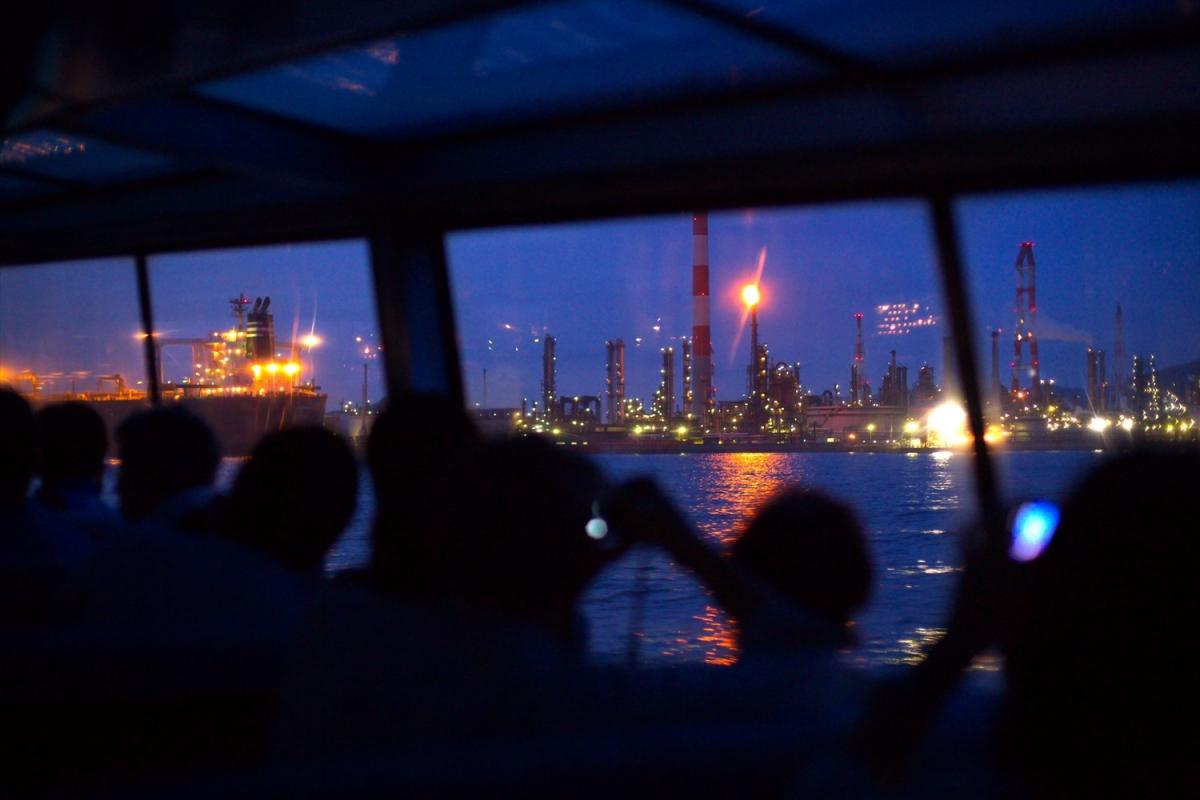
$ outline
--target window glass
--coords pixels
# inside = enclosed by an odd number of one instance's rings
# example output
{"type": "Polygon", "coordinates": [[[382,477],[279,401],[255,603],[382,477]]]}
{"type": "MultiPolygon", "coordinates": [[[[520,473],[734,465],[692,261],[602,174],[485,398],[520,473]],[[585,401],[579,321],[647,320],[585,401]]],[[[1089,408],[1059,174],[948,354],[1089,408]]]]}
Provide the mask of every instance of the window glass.
{"type": "MultiPolygon", "coordinates": [[[[192,409],[212,426],[227,458],[221,473],[225,481],[236,471],[237,458],[247,455],[262,435],[293,425],[322,425],[339,431],[360,445],[385,394],[382,355],[366,244],[362,240],[163,255],[150,259],[150,280],[160,357],[164,403],[178,402],[192,409]]],[[[365,474],[360,485],[359,511],[328,563],[335,568],[359,565],[367,561],[367,525],[374,506],[365,474]]]]}
{"type": "Polygon", "coordinates": [[[735,85],[819,76],[826,71],[819,63],[689,12],[663,4],[572,0],[505,10],[433,29],[399,36],[202,85],[198,91],[210,97],[356,134],[391,137],[458,129],[498,122],[653,99],[691,90],[713,79],[735,85]]]}
{"type": "Polygon", "coordinates": [[[1073,0],[1014,0],[1001,4],[967,4],[950,0],[927,0],[919,3],[873,2],[844,3],[833,0],[784,0],[765,4],[756,0],[718,0],[719,4],[760,22],[780,26],[826,45],[877,63],[900,65],[946,57],[977,56],[984,52],[1011,52],[1015,42],[1027,47],[1056,39],[1068,30],[1073,35],[1099,36],[1188,16],[1188,9],[1168,0],[1143,0],[1134,4],[1124,0],[1093,0],[1084,4],[1073,0]]]}
{"type": "Polygon", "coordinates": [[[1200,300],[1200,186],[1194,183],[1008,194],[963,199],[957,209],[977,327],[976,343],[990,432],[1005,490],[1013,500],[1040,494],[1062,496],[1086,469],[1137,440],[1196,442],[1195,420],[1200,374],[1200,330],[1195,313],[1200,300]]]}
{"type": "Polygon", "coordinates": [[[81,400],[93,406],[112,427],[132,411],[146,406],[144,358],[133,261],[129,259],[107,260],[0,269],[0,383],[13,387],[37,405],[71,399],[81,400]]]}
{"type": "Polygon", "coordinates": [[[170,160],[162,156],[73,135],[69,136],[55,131],[36,131],[0,141],[0,167],[16,167],[33,175],[81,183],[99,183],[145,177],[163,172],[172,165],[170,160]]]}
{"type": "MultiPolygon", "coordinates": [[[[813,209],[751,210],[453,234],[447,242],[468,406],[494,435],[542,435],[593,458],[614,479],[650,474],[665,488],[711,545],[726,550],[741,534],[750,516],[786,486],[820,489],[850,504],[865,524],[875,567],[871,603],[856,617],[857,646],[848,657],[869,667],[912,662],[942,629],[960,562],[956,525],[974,505],[961,411],[945,404],[945,323],[928,220],[919,202],[891,202],[813,209]],[[711,404],[704,405],[699,349],[707,313],[712,367],[711,404]]],[[[739,655],[730,619],[699,582],[658,553],[633,551],[595,581],[586,600],[593,656],[601,659],[732,664],[739,655]]]]}

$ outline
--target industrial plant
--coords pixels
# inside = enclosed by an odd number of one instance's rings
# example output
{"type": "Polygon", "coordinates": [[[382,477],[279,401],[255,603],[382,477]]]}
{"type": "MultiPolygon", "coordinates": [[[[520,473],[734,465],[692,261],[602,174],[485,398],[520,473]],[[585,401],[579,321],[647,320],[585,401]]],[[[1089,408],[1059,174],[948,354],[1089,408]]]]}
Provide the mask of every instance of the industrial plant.
{"type": "MultiPolygon", "coordinates": [[[[692,332],[661,348],[654,393],[646,400],[628,395],[625,340],[618,337],[605,341],[603,395],[567,394],[559,392],[555,335],[542,334],[542,379],[539,399],[511,409],[478,409],[479,418],[519,435],[543,435],[565,444],[604,450],[672,450],[681,448],[782,449],[910,449],[963,447],[971,442],[957,378],[953,339],[942,337],[941,382],[929,362],[915,365],[915,382],[910,383],[910,365],[898,362],[896,349],[890,349],[878,383],[872,384],[863,334],[864,313],[847,311],[848,384],[816,389],[803,384],[799,360],[774,360],[758,329],[762,287],[755,281],[740,288],[750,335],[740,396],[718,400],[713,380],[708,215],[699,211],[692,216],[692,332]]],[[[1175,375],[1168,386],[1159,376],[1153,355],[1125,355],[1121,306],[1115,308],[1111,362],[1103,349],[1087,347],[1085,388],[1071,389],[1043,376],[1039,352],[1036,260],[1033,241],[1020,242],[1014,266],[1015,289],[1008,382],[1001,381],[1001,328],[991,330],[990,381],[981,381],[985,393],[986,441],[995,446],[1031,449],[1121,447],[1137,438],[1196,438],[1192,409],[1200,407],[1200,369],[1175,375]]],[[[883,338],[936,327],[936,316],[919,302],[875,305],[875,333],[883,338]]]]}

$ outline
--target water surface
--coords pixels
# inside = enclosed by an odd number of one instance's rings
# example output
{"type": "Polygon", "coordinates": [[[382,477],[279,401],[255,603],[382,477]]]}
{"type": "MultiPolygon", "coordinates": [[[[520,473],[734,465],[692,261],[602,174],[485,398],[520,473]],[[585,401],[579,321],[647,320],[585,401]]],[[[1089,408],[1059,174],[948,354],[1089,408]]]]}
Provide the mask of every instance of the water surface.
{"type": "MultiPolygon", "coordinates": [[[[707,540],[721,549],[735,540],[757,507],[789,484],[820,488],[854,505],[866,527],[877,574],[871,603],[856,621],[859,645],[846,657],[865,668],[913,662],[941,632],[961,567],[961,530],[973,517],[974,499],[969,456],[944,452],[914,453],[726,453],[666,455],[607,454],[592,456],[608,476],[616,481],[644,475],[656,479],[707,540]]],[[[583,610],[589,624],[591,652],[599,660],[658,664],[678,662],[733,663],[737,657],[734,630],[709,593],[684,569],[674,566],[666,556],[648,547],[629,552],[598,578],[586,593],[583,610]]],[[[1102,457],[1087,451],[1002,453],[996,459],[1007,496],[1060,498],[1082,471],[1102,457]]],[[[364,482],[359,511],[327,563],[331,571],[358,565],[368,559],[367,534],[374,503],[368,480],[364,482]]]]}

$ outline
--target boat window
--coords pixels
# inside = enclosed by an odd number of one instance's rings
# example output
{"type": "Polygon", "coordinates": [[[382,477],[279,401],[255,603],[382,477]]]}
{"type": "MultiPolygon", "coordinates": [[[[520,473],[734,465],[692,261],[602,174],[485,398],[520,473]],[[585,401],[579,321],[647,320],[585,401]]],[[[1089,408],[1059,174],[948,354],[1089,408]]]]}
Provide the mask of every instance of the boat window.
{"type": "Polygon", "coordinates": [[[112,259],[0,269],[0,385],[10,385],[37,405],[76,398],[93,405],[109,423],[146,404],[144,345],[140,323],[133,259],[112,259]]]}
{"type": "Polygon", "coordinates": [[[714,82],[734,87],[828,76],[832,71],[818,61],[690,10],[664,4],[571,0],[503,10],[428,30],[410,33],[201,85],[197,91],[208,97],[348,133],[383,138],[438,133],[574,111],[590,111],[691,93],[714,82]]]}
{"type": "MultiPolygon", "coordinates": [[[[856,619],[858,645],[848,657],[871,668],[913,662],[942,629],[961,561],[956,528],[975,506],[963,413],[946,371],[948,329],[926,206],[916,200],[798,209],[761,209],[455,233],[446,240],[467,404],[486,432],[496,436],[543,436],[594,459],[615,480],[650,474],[665,488],[711,545],[726,550],[762,504],[788,485],[822,490],[853,506],[867,530],[875,567],[872,600],[856,619]],[[700,341],[711,341],[711,389],[704,384],[700,341]]],[[[699,585],[658,553],[634,551],[598,579],[586,598],[592,652],[598,659],[626,660],[633,648],[641,663],[732,663],[739,657],[729,619],[699,585]]]]}
{"type": "Polygon", "coordinates": [[[29,176],[30,180],[45,179],[80,185],[99,184],[140,179],[163,173],[173,166],[173,162],[166,157],[149,152],[120,146],[98,140],[51,130],[40,130],[4,139],[0,144],[0,166],[17,169],[29,176]]]}
{"type": "Polygon", "coordinates": [[[1002,490],[1013,500],[1044,494],[1061,497],[1089,466],[1139,439],[1162,442],[1196,441],[1195,415],[1200,399],[1200,327],[1196,313],[1200,299],[1200,183],[1013,193],[964,198],[956,208],[977,332],[975,339],[987,422],[1002,490]]]}
{"type": "Polygon", "coordinates": [[[203,415],[214,427],[228,456],[246,455],[260,436],[289,425],[329,423],[353,438],[360,436],[367,414],[377,408],[384,392],[382,345],[378,333],[367,249],[362,240],[163,255],[149,259],[151,292],[159,345],[163,402],[181,401],[203,415]]]}
{"type": "Polygon", "coordinates": [[[946,58],[1010,52],[1016,44],[1027,47],[1049,39],[1066,27],[1078,35],[1100,36],[1119,33],[1131,23],[1144,23],[1145,19],[1168,20],[1187,15],[1185,11],[1169,0],[1148,0],[1135,4],[1120,0],[1095,0],[1086,4],[1067,0],[1014,0],[1001,4],[964,4],[955,0],[930,0],[920,3],[899,3],[883,0],[847,4],[833,1],[791,0],[769,3],[758,0],[715,0],[717,5],[766,25],[775,26],[877,64],[903,66],[946,58]]]}

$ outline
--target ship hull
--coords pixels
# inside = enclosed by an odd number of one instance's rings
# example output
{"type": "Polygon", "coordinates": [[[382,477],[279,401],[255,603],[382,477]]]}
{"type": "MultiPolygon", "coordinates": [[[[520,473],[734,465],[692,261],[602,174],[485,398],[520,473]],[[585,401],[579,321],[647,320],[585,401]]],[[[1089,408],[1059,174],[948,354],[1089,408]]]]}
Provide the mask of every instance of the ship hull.
{"type": "MultiPolygon", "coordinates": [[[[223,456],[238,457],[249,455],[256,443],[266,434],[294,426],[323,426],[327,395],[320,394],[275,394],[262,396],[253,395],[189,397],[178,399],[167,397],[163,400],[164,406],[181,405],[204,420],[216,435],[223,456]]],[[[140,399],[81,399],[84,403],[96,410],[105,422],[115,452],[115,432],[118,426],[133,413],[149,408],[147,401],[140,399]]]]}

